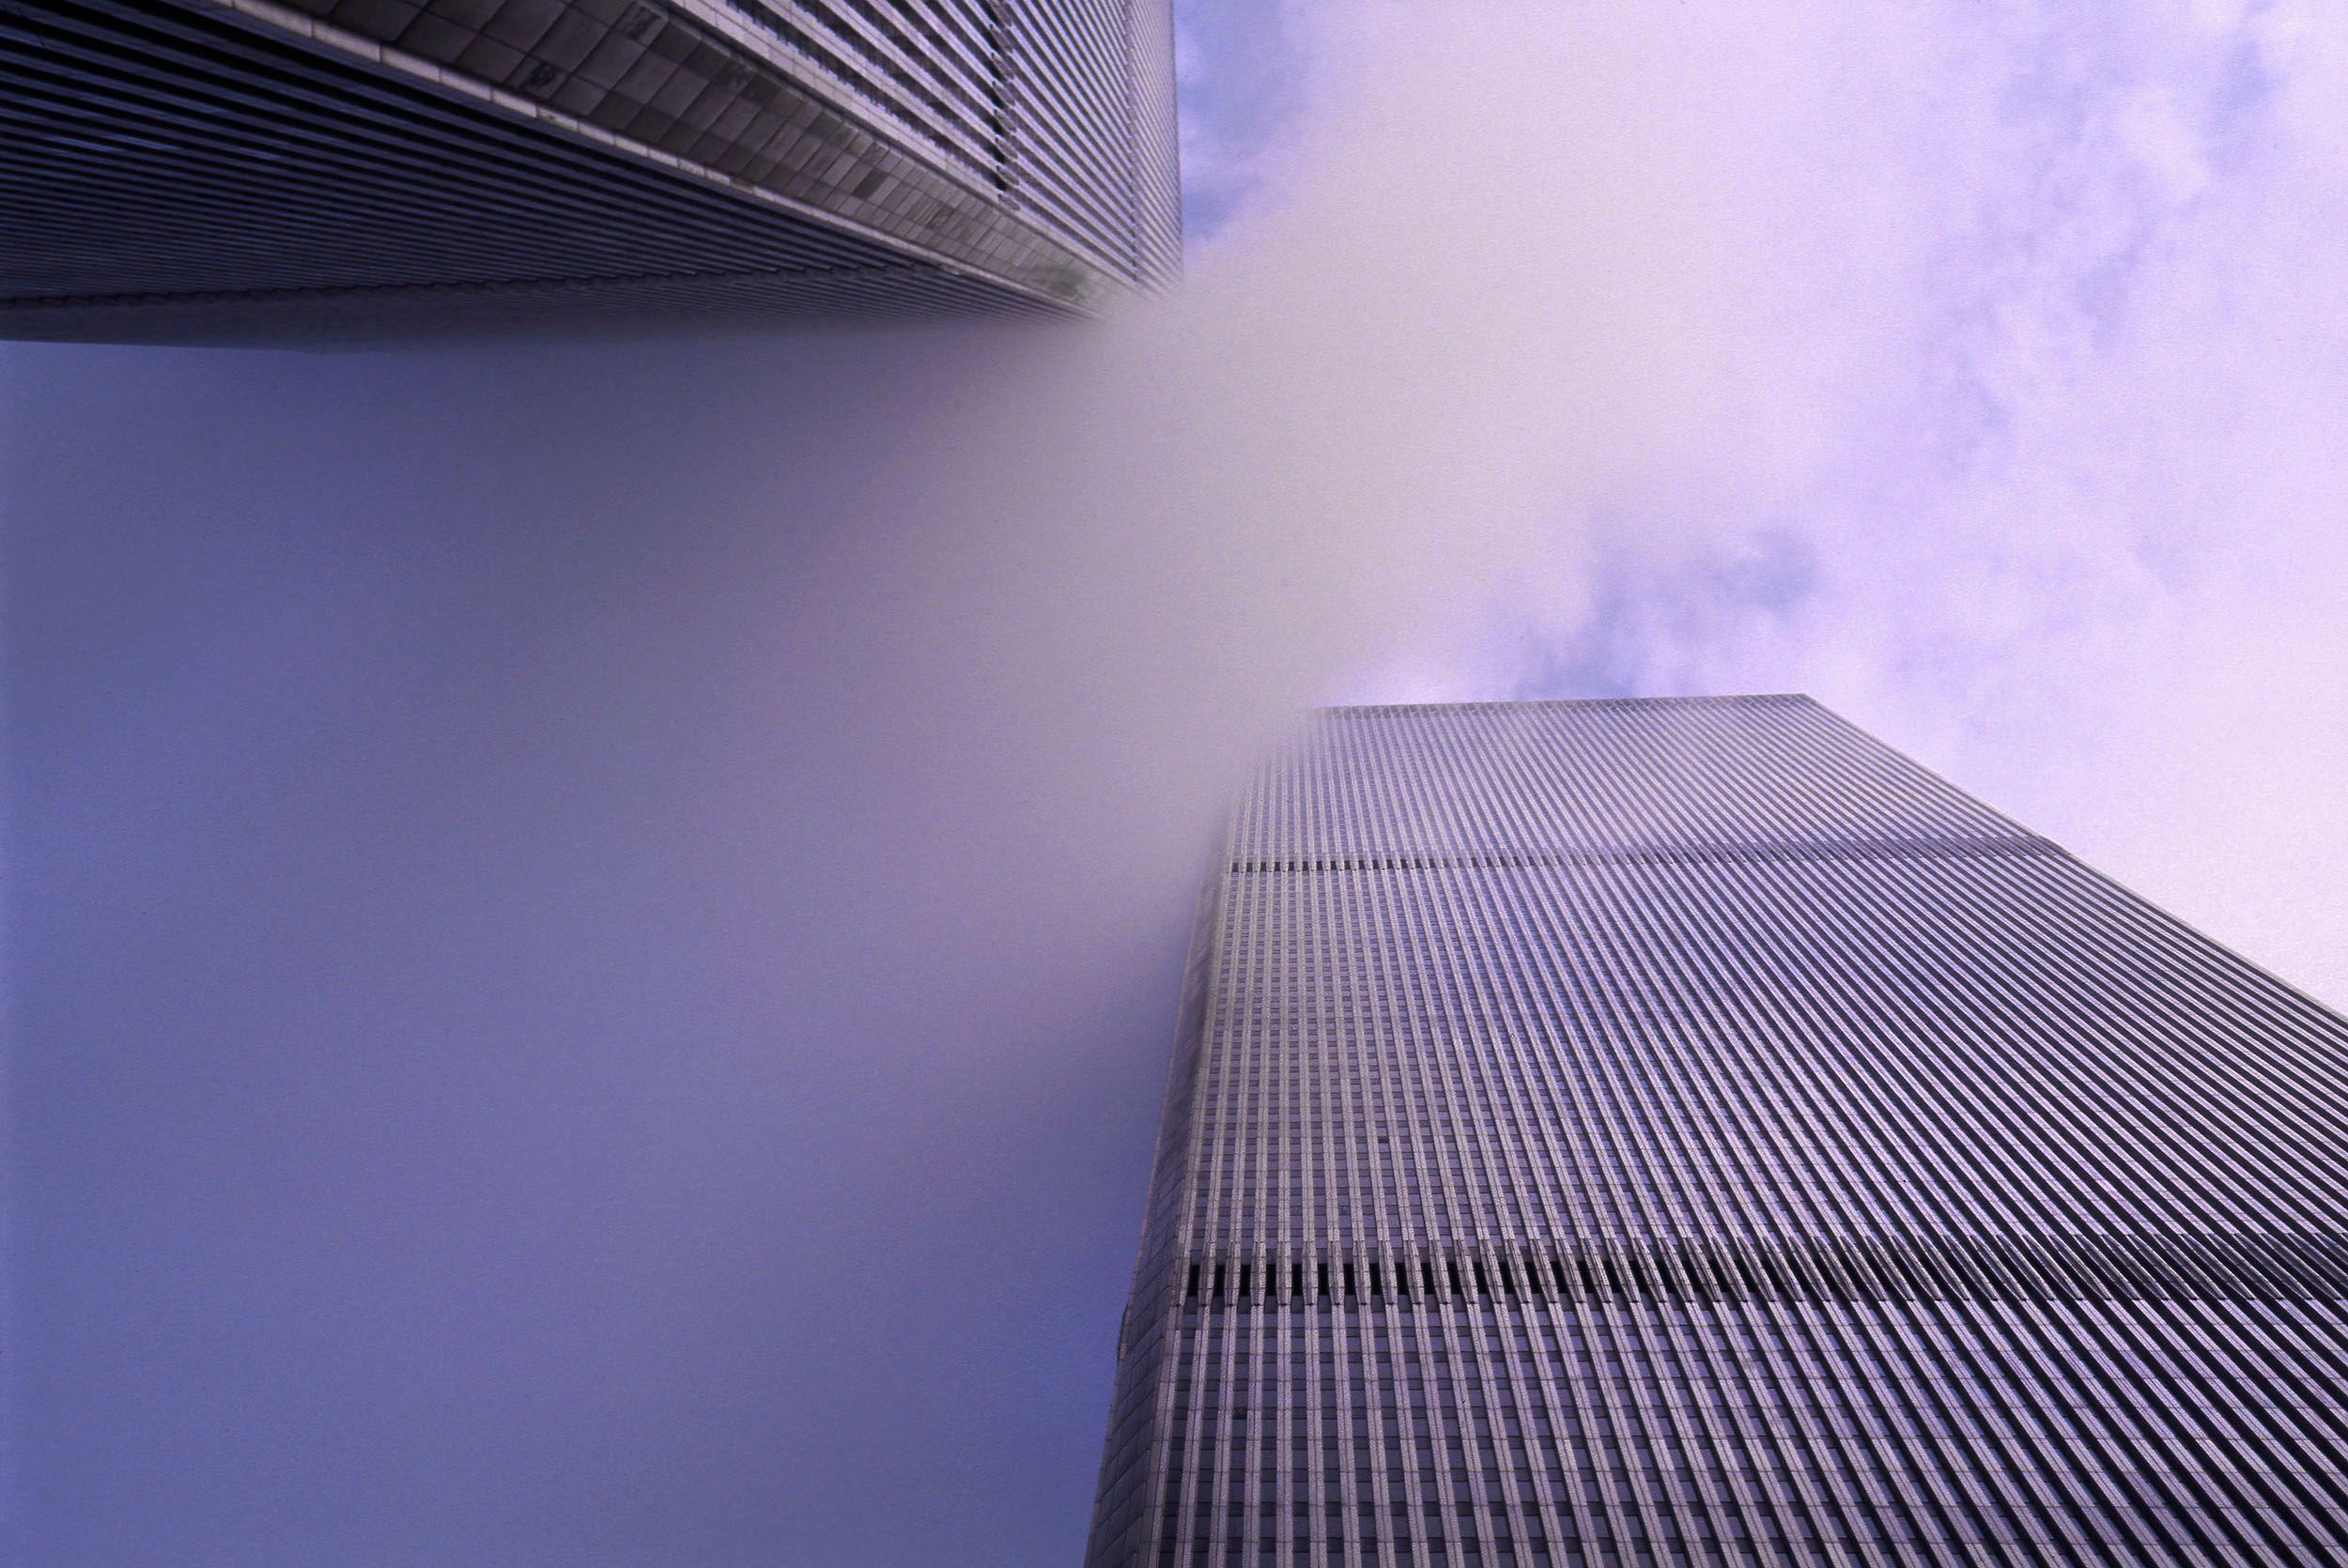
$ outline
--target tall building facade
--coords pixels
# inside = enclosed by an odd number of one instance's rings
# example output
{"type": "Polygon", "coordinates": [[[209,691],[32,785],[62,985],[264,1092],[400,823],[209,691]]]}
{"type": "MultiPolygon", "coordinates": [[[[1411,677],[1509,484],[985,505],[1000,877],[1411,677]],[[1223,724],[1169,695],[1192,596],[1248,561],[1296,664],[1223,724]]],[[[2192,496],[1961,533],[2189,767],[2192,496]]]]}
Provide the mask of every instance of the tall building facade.
{"type": "Polygon", "coordinates": [[[517,327],[942,310],[1089,313],[1122,294],[1168,284],[1181,267],[1170,0],[0,0],[0,336],[130,340],[334,339],[517,327]]]}
{"type": "Polygon", "coordinates": [[[2348,1561],[2348,1023],[1815,705],[1787,697],[1335,709],[1252,787],[1202,905],[1117,1379],[1088,1562],[1112,1565],[2309,1563],[2348,1561]]]}

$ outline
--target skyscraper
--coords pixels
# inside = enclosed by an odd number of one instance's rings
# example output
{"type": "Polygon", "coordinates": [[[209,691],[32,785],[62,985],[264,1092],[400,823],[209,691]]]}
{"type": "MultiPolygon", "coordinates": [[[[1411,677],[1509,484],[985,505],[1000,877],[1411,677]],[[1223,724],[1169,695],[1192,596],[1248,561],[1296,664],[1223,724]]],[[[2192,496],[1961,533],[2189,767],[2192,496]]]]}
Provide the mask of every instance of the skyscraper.
{"type": "Polygon", "coordinates": [[[0,0],[0,336],[131,340],[329,339],[516,326],[926,310],[1087,312],[1121,294],[1168,282],[1181,266],[1169,0],[0,0]]]}
{"type": "Polygon", "coordinates": [[[1091,1564],[2296,1563],[2347,1560],[2348,1023],[1801,697],[1335,709],[1245,796],[1201,909],[1117,1378],[1089,1560],[1091,1564]]]}

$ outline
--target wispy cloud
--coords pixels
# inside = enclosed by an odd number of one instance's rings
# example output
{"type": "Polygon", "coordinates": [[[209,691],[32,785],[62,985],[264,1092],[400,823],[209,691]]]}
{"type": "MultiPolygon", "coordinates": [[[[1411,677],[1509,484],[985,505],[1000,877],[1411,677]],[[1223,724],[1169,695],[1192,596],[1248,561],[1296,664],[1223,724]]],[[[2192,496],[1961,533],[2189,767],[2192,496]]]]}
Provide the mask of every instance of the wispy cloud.
{"type": "MultiPolygon", "coordinates": [[[[1503,684],[1536,692],[1807,688],[1923,755],[2217,934],[2326,996],[2348,996],[2348,909],[2338,891],[2348,822],[2330,804],[2348,762],[2348,330],[2331,301],[2348,294],[2346,31],[2330,7],[2277,6],[1945,8],[1841,17],[1826,35],[1753,27],[1740,34],[1771,94],[1687,111],[1713,138],[1694,154],[1708,166],[1745,168],[1756,143],[1771,154],[1753,178],[1767,199],[1721,215],[1770,267],[1763,304],[1794,313],[1774,341],[1744,340],[1738,376],[1812,403],[1799,440],[1772,443],[1779,466],[1697,465],[1667,494],[1560,498],[1559,534],[1593,542],[1595,587],[1587,598],[1522,597],[1483,654],[1456,664],[1446,690],[1503,684]]],[[[1578,96],[1577,69],[1614,69],[1602,56],[1560,71],[1560,95],[1578,96]]]]}

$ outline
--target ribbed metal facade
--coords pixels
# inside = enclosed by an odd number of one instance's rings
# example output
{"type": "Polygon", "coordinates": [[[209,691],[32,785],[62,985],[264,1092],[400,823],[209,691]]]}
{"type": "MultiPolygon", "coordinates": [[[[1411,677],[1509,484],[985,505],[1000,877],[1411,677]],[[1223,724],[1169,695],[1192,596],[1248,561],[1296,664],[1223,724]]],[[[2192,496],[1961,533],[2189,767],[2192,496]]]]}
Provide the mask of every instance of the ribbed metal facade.
{"type": "Polygon", "coordinates": [[[1336,709],[1254,785],[1203,903],[1116,1390],[1089,1560],[1091,1564],[2300,1563],[2347,1561],[2348,1023],[1800,697],[1336,709]]]}
{"type": "Polygon", "coordinates": [[[0,336],[180,341],[396,337],[486,329],[924,311],[1082,314],[1180,273],[1170,0],[0,0],[0,336]]]}

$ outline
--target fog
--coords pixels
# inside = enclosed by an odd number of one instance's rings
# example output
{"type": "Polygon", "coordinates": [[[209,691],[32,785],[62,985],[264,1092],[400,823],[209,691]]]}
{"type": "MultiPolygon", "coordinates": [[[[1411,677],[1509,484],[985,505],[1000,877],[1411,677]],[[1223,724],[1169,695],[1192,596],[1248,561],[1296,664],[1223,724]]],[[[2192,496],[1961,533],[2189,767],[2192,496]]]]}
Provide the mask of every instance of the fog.
{"type": "Polygon", "coordinates": [[[1405,107],[1427,63],[1394,42],[1326,61],[1333,109],[1280,162],[1284,191],[1202,256],[1182,299],[1102,324],[348,355],[15,349],[8,487],[15,1015],[16,1540],[39,1561],[1030,1562],[1071,1559],[1081,1542],[1190,903],[1224,797],[1253,755],[1308,704],[1412,679],[1502,587],[1574,578],[1554,497],[1648,480],[1738,395],[1721,367],[1739,326],[1712,285],[1736,269],[1693,213],[1701,177],[1664,182],[1669,128],[1636,123],[1490,155],[1494,131],[1540,124],[1549,85],[1491,46],[1435,66],[1489,73],[1485,119],[1434,128],[1405,107]]]}
{"type": "MultiPolygon", "coordinates": [[[[2276,311],[2329,254],[2288,170],[2232,199],[2263,227],[2161,237],[2180,196],[2107,227],[2155,260],[2140,284],[2109,284],[2114,244],[2059,248],[2083,204],[2032,207],[2048,147],[2083,146],[2060,197],[2196,127],[2168,35],[2039,54],[2043,34],[1923,12],[1662,18],[1543,7],[1268,8],[1254,29],[1202,4],[1185,43],[1203,237],[1182,295],[1104,322],[326,355],[15,347],[4,353],[13,1382],[8,1549],[39,1563],[1034,1563],[1080,1549],[1191,901],[1225,797],[1260,748],[1321,700],[1807,688],[1991,796],[2252,949],[2303,908],[2276,812],[2319,800],[2330,751],[2254,716],[2207,766],[2154,769],[2146,745],[2225,715],[2316,714],[2336,738],[2326,570],[2290,574],[2244,664],[2145,659],[2168,613],[2216,647],[2249,577],[2340,509],[2314,438],[2340,406],[2337,329],[2238,334],[2231,358],[2135,357],[2129,345],[2207,342],[2190,307],[2256,244],[2276,311]],[[2260,551],[2215,554],[2179,532],[2160,596],[2139,580],[2141,499],[2174,477],[2110,453],[2195,454],[2202,516],[2252,507],[2260,551]],[[2144,103],[2133,137],[2016,135],[2031,97],[2144,103]],[[2178,302],[2162,335],[2073,321],[2081,277],[2107,280],[2105,321],[2178,302]],[[2226,768],[2278,781],[2267,815],[2241,811],[2226,768]],[[2251,411],[2205,439],[2213,382],[2251,411]],[[2040,283],[1951,303],[1952,277],[2040,283]]],[[[2304,156],[2338,120],[2316,107],[2264,157],[2304,156]]],[[[2289,961],[2340,951],[2335,905],[2289,961]]],[[[2179,15],[2188,42],[2239,23],[2179,15]]]]}

